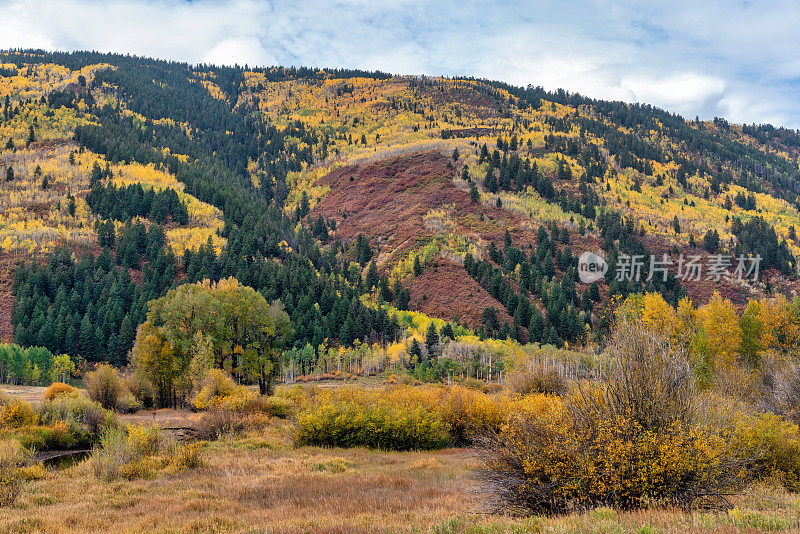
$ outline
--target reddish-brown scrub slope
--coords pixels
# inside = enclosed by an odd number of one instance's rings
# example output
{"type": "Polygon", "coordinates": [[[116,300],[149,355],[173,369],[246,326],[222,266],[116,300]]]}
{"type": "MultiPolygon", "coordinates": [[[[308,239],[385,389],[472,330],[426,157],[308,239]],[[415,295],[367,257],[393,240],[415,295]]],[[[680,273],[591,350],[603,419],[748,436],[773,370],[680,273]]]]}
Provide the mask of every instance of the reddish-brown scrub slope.
{"type": "Polygon", "coordinates": [[[457,188],[453,183],[454,167],[448,158],[436,152],[426,152],[405,156],[400,156],[361,166],[346,166],[335,170],[322,179],[321,183],[330,186],[331,190],[315,207],[313,217],[320,214],[326,219],[335,219],[337,223],[337,236],[346,242],[362,232],[379,246],[381,253],[387,254],[388,262],[381,267],[385,268],[402,258],[404,252],[417,246],[419,241],[436,233],[424,227],[423,216],[433,209],[449,207],[455,232],[478,236],[484,240],[501,241],[507,227],[518,242],[525,243],[535,240],[535,232],[528,230],[522,219],[501,209],[472,203],[467,193],[457,188]]]}
{"type": "Polygon", "coordinates": [[[11,320],[11,314],[13,302],[12,286],[14,270],[21,257],[3,253],[0,257],[0,341],[11,341],[13,338],[13,332],[11,320]]]}
{"type": "Polygon", "coordinates": [[[497,310],[500,323],[512,322],[503,305],[495,299],[474,280],[469,275],[463,267],[443,259],[437,259],[435,263],[427,268],[421,275],[415,278],[411,287],[411,304],[413,308],[433,316],[448,319],[455,317],[462,323],[475,328],[481,324],[481,314],[486,307],[493,307],[497,310]]]}

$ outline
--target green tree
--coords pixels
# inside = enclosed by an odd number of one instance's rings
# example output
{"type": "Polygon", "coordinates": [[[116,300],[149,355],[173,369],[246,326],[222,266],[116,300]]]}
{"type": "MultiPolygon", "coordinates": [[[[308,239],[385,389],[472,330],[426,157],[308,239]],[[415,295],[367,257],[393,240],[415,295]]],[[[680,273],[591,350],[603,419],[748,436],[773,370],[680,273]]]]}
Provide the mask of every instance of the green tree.
{"type": "Polygon", "coordinates": [[[428,327],[426,334],[425,343],[429,358],[434,360],[438,351],[438,346],[440,339],[435,325],[433,321],[431,321],[428,327]]]}
{"type": "Polygon", "coordinates": [[[379,277],[375,261],[371,261],[369,266],[365,281],[366,287],[369,291],[376,286],[379,281],[379,277]]]}
{"type": "Polygon", "coordinates": [[[408,351],[410,360],[410,364],[412,368],[421,361],[422,357],[422,352],[421,347],[419,343],[416,338],[414,338],[408,351]]]}
{"type": "Polygon", "coordinates": [[[441,328],[440,333],[441,339],[445,340],[446,339],[454,340],[455,336],[453,328],[450,323],[447,323],[441,328]]]}
{"type": "Polygon", "coordinates": [[[99,164],[99,162],[95,161],[92,168],[90,182],[91,187],[93,188],[99,185],[101,179],[103,174],[102,170],[99,164]]]}
{"type": "Polygon", "coordinates": [[[192,382],[191,370],[198,369],[192,363],[198,356],[210,358],[213,368],[230,369],[237,377],[257,381],[261,394],[271,394],[274,389],[274,378],[279,370],[280,357],[293,332],[288,316],[279,303],[268,304],[262,295],[231,277],[216,283],[204,282],[182,285],[170,291],[163,297],[150,302],[146,321],[138,331],[133,352],[133,366],[145,374],[157,389],[161,405],[174,404],[177,397],[190,394],[192,382]]]}
{"type": "Polygon", "coordinates": [[[75,370],[75,364],[67,354],[61,354],[54,358],[52,370],[52,381],[66,382],[75,370]]]}
{"type": "Polygon", "coordinates": [[[480,199],[480,195],[477,188],[474,183],[470,182],[469,190],[470,192],[470,199],[472,203],[478,203],[480,199]]]}

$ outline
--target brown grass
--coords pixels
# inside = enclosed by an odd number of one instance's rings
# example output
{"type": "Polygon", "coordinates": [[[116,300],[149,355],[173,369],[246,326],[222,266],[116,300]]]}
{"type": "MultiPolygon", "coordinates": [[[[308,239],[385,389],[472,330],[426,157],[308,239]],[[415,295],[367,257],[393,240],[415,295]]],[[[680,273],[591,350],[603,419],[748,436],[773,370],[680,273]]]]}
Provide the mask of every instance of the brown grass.
{"type": "MultiPolygon", "coordinates": [[[[551,518],[516,518],[485,514],[474,490],[473,471],[476,462],[471,450],[451,449],[429,452],[381,452],[357,449],[292,448],[290,422],[274,418],[271,426],[259,432],[226,437],[206,445],[203,454],[204,467],[149,479],[104,482],[94,477],[90,460],[27,483],[13,506],[0,508],[0,532],[275,532],[292,533],[437,532],[442,533],[571,532],[755,532],[767,525],[793,529],[797,522],[800,499],[769,486],[757,490],[759,497],[740,497],[734,503],[743,514],[691,512],[658,509],[623,513],[605,509],[551,518]]],[[[157,414],[158,422],[188,426],[197,414],[162,409],[157,414]]]]}

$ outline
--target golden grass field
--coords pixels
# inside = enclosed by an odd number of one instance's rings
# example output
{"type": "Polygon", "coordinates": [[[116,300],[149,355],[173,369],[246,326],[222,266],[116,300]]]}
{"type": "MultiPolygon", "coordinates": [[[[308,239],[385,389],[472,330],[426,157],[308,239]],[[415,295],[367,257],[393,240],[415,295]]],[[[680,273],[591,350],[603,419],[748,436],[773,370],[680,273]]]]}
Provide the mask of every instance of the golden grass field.
{"type": "MultiPolygon", "coordinates": [[[[405,532],[455,533],[548,532],[730,532],[797,531],[800,524],[800,499],[766,485],[751,494],[734,499],[732,510],[711,512],[656,509],[624,513],[606,508],[566,516],[519,518],[486,514],[473,474],[478,461],[474,450],[452,448],[430,452],[385,452],[362,449],[331,449],[293,446],[291,421],[274,418],[266,428],[206,443],[202,455],[203,467],[148,479],[103,482],[95,477],[88,459],[64,469],[48,471],[46,478],[28,483],[12,507],[0,508],[0,533],[57,532],[405,532]]],[[[192,423],[197,414],[179,411],[159,410],[157,424],[192,423]]],[[[6,387],[6,391],[35,401],[43,388],[6,387]]],[[[121,417],[125,421],[141,424],[152,417],[152,411],[121,417]]]]}

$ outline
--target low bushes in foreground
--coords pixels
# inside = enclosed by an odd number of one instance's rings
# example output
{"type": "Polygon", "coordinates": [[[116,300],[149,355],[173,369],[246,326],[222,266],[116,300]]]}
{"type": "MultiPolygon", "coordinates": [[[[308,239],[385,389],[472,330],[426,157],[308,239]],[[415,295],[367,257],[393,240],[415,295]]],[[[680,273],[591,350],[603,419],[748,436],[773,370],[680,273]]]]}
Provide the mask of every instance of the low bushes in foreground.
{"type": "Polygon", "coordinates": [[[526,513],[561,513],[600,506],[611,506],[626,509],[658,503],[688,506],[698,497],[724,495],[736,491],[744,464],[735,456],[722,436],[702,427],[682,428],[675,424],[659,431],[644,428],[636,419],[616,416],[598,421],[589,427],[578,424],[568,409],[560,408],[547,415],[522,414],[512,418],[503,432],[487,441],[481,477],[491,504],[498,510],[526,513]]]}
{"type": "Polygon", "coordinates": [[[19,441],[5,439],[0,441],[0,506],[6,506],[12,504],[16,499],[26,479],[24,468],[29,465],[32,455],[30,451],[22,446],[19,441]]]}
{"type": "Polygon", "coordinates": [[[98,404],[76,392],[64,392],[49,400],[45,400],[35,408],[22,399],[0,394],[0,438],[13,438],[18,440],[23,447],[38,450],[69,449],[90,446],[104,429],[117,423],[112,413],[106,411],[98,404]]]}
{"type": "Polygon", "coordinates": [[[198,467],[202,464],[199,455],[203,442],[178,443],[165,437],[159,427],[130,426],[110,428],[102,434],[99,444],[92,449],[91,463],[95,477],[108,481],[122,478],[126,479],[151,478],[161,469],[171,472],[198,467]]]}
{"type": "Polygon", "coordinates": [[[508,398],[496,395],[490,396],[480,392],[458,387],[398,387],[387,389],[364,390],[348,388],[331,391],[317,391],[304,401],[305,406],[298,415],[295,430],[295,437],[299,445],[313,445],[331,447],[348,447],[363,446],[387,450],[420,450],[441,448],[449,444],[468,444],[477,433],[499,428],[507,415],[510,406],[508,398]]]}
{"type": "Polygon", "coordinates": [[[730,421],[710,419],[701,405],[688,355],[662,338],[632,324],[617,331],[609,347],[611,364],[603,381],[578,383],[553,406],[538,410],[523,410],[511,417],[500,433],[490,433],[485,437],[480,479],[493,509],[521,513],[559,513],[602,506],[630,509],[659,503],[687,507],[700,498],[721,498],[739,492],[747,481],[748,455],[730,437],[730,421]]]}

